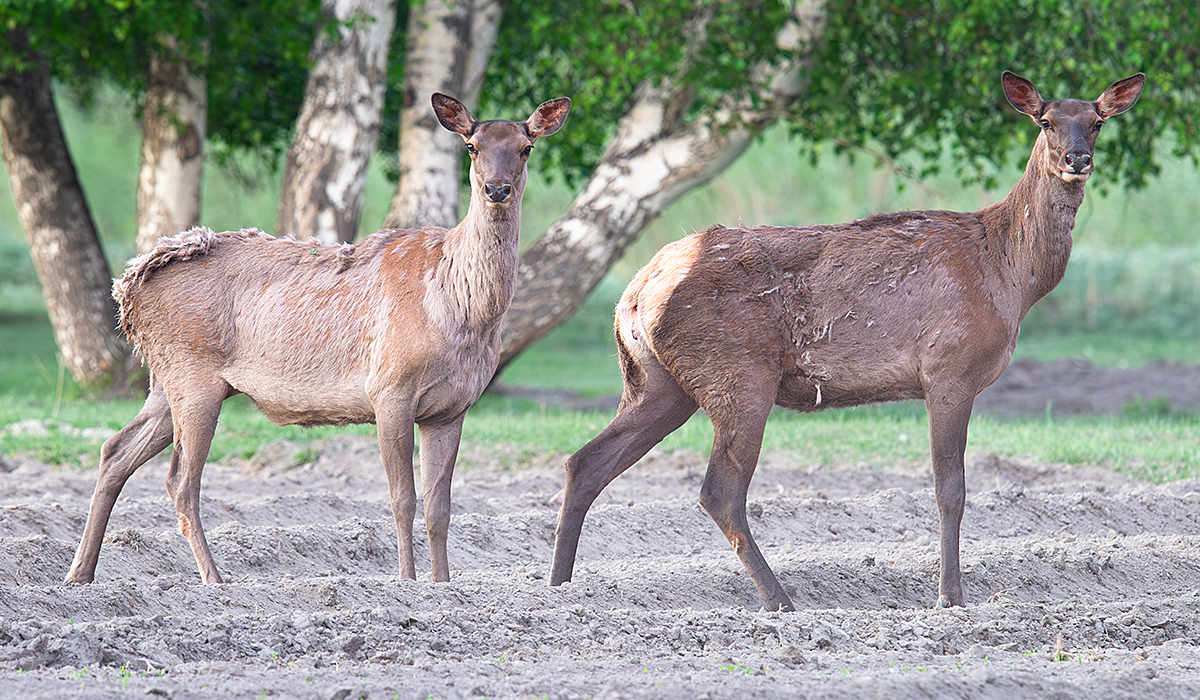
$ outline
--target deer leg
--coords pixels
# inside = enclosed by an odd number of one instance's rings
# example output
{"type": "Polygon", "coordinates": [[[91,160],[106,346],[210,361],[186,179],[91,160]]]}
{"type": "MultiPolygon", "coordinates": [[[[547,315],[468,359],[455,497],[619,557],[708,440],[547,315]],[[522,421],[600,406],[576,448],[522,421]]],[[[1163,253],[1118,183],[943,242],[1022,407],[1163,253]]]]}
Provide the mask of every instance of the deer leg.
{"type": "Polygon", "coordinates": [[[465,413],[447,423],[439,425],[420,425],[420,457],[424,504],[425,525],[428,533],[433,581],[446,582],[450,580],[447,552],[447,536],[451,515],[451,481],[462,430],[465,413]]]}
{"type": "MultiPolygon", "coordinates": [[[[766,561],[751,534],[746,513],[747,493],[758,459],[767,417],[772,406],[768,404],[751,408],[734,406],[715,407],[708,412],[714,427],[714,443],[706,476],[701,491],[700,502],[724,534],[741,560],[759,592],[767,609],[771,611],[794,611],[794,606],[766,561]]],[[[774,396],[773,392],[759,391],[745,391],[742,396],[774,396]]]]}
{"type": "Polygon", "coordinates": [[[83,534],[65,583],[87,583],[93,581],[103,537],[115,502],[128,478],[143,464],[173,441],[173,428],[171,410],[161,384],[152,381],[151,391],[143,407],[131,422],[103,444],[96,484],[83,534]]]}
{"type": "Polygon", "coordinates": [[[221,406],[229,387],[223,383],[200,387],[189,385],[181,398],[171,401],[171,411],[174,421],[174,446],[170,468],[166,482],[167,489],[176,506],[180,530],[189,543],[204,583],[223,583],[205,537],[199,510],[202,472],[209,452],[221,406]]]}
{"type": "MultiPolygon", "coordinates": [[[[413,524],[416,511],[416,496],[413,469],[414,424],[410,409],[397,409],[377,410],[377,426],[381,456],[388,482],[391,505],[395,523],[399,560],[399,578],[404,579],[416,579],[412,534],[413,524]]],[[[395,403],[407,407],[408,401],[395,403]]]]}
{"type": "Polygon", "coordinates": [[[634,397],[624,398],[615,418],[601,433],[569,458],[566,463],[566,479],[556,536],[550,580],[550,585],[555,586],[571,579],[582,525],[587,512],[598,495],[609,483],[635,463],[666,436],[681,426],[695,413],[697,405],[667,373],[659,364],[654,367],[647,367],[648,387],[634,397]]]}
{"type": "Polygon", "coordinates": [[[960,606],[964,605],[961,581],[959,551],[960,527],[965,504],[964,456],[968,425],[973,405],[973,397],[957,402],[947,401],[945,394],[928,392],[926,401],[930,427],[930,438],[936,497],[940,518],[940,562],[938,607],[960,606]]]}

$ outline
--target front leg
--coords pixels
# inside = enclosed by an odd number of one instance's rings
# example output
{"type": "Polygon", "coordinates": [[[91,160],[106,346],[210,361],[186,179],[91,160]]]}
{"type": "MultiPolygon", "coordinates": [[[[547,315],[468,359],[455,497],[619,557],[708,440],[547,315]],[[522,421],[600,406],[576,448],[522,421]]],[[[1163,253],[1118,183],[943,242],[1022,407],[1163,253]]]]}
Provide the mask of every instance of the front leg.
{"type": "Polygon", "coordinates": [[[425,522],[429,540],[433,581],[447,583],[450,579],[447,552],[447,535],[451,514],[451,482],[465,416],[465,412],[448,422],[439,425],[423,424],[419,425],[421,469],[423,488],[425,522]]]}
{"type": "Polygon", "coordinates": [[[945,393],[927,394],[927,409],[929,418],[931,451],[935,483],[935,491],[940,517],[941,546],[938,607],[962,606],[964,602],[961,581],[959,550],[960,530],[966,495],[964,468],[964,458],[968,426],[973,404],[973,396],[965,400],[950,401],[945,393]]]}
{"type": "Polygon", "coordinates": [[[399,559],[399,578],[404,579],[416,579],[412,537],[412,531],[416,508],[416,498],[412,460],[414,441],[413,420],[410,401],[376,401],[376,418],[381,455],[388,481],[390,500],[396,528],[399,559]]]}

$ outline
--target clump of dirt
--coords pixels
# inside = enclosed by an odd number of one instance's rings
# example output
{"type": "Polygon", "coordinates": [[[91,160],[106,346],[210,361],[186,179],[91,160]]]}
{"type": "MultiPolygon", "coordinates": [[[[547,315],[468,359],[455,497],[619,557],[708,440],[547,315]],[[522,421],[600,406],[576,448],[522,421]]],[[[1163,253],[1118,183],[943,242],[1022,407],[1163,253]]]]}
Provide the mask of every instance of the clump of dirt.
{"type": "MultiPolygon", "coordinates": [[[[275,462],[207,466],[201,511],[226,585],[202,586],[163,484],[168,464],[160,457],[132,476],[113,513],[94,585],[62,585],[86,514],[95,472],[63,470],[9,456],[14,469],[0,474],[0,684],[6,696],[102,698],[127,693],[176,698],[281,697],[314,698],[526,698],[964,697],[1001,699],[1054,697],[1194,698],[1200,685],[1200,482],[1147,485],[1098,468],[1019,463],[984,454],[971,462],[962,549],[966,608],[935,611],[938,525],[930,474],[923,472],[809,467],[784,452],[764,454],[750,494],[751,525],[765,554],[800,610],[791,614],[767,613],[740,562],[696,501],[705,466],[701,455],[654,452],[604,492],[586,520],[574,581],[552,589],[547,583],[562,474],[557,455],[530,469],[510,470],[490,457],[473,460],[469,448],[456,475],[450,540],[451,582],[397,581],[395,539],[379,452],[368,438],[346,437],[298,457],[293,446],[279,444],[275,462]]],[[[417,553],[428,557],[422,526],[417,525],[417,553]]]]}

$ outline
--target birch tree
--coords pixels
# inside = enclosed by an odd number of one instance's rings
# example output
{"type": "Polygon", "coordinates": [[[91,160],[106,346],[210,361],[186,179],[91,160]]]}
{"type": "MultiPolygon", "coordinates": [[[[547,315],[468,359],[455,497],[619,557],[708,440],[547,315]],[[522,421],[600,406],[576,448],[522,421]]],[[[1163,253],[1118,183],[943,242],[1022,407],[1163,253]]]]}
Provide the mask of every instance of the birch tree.
{"type": "Polygon", "coordinates": [[[111,281],[95,228],[64,139],[51,90],[50,73],[43,56],[32,50],[22,30],[14,29],[7,34],[11,50],[0,78],[0,140],[4,165],[43,291],[62,361],[79,384],[89,391],[122,390],[128,376],[129,349],[115,329],[115,306],[108,292],[111,281]]]}
{"type": "Polygon", "coordinates": [[[503,12],[501,0],[426,0],[410,7],[404,68],[403,103],[400,107],[399,178],[397,190],[384,226],[398,228],[411,228],[428,225],[451,227],[458,224],[462,153],[461,138],[439,126],[430,108],[431,93],[439,92],[456,97],[473,113],[476,109],[503,12]]]}
{"type": "Polygon", "coordinates": [[[323,9],[333,22],[332,30],[318,32],[311,52],[312,67],[308,75],[303,105],[295,128],[295,135],[287,157],[279,205],[278,235],[292,235],[300,239],[314,238],[325,245],[353,241],[358,228],[369,160],[378,142],[387,71],[388,50],[396,16],[396,0],[322,0],[323,9]]]}
{"type": "Polygon", "coordinates": [[[203,170],[207,115],[207,84],[205,79],[178,50],[178,44],[174,37],[166,36],[160,49],[151,55],[143,108],[142,127],[143,136],[137,200],[137,233],[135,248],[138,254],[149,252],[160,237],[174,235],[199,223],[201,184],[203,170]]]}

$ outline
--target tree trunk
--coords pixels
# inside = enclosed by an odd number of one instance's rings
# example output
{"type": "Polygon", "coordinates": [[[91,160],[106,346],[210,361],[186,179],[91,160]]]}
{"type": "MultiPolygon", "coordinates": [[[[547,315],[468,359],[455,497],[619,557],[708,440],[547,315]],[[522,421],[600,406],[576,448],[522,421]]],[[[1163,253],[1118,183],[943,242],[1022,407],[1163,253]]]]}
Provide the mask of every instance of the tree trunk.
{"type": "Polygon", "coordinates": [[[50,85],[50,74],[40,56],[30,54],[23,34],[15,34],[13,43],[22,48],[31,66],[21,72],[10,71],[0,76],[0,141],[3,147],[3,160],[20,219],[27,236],[62,360],[78,383],[87,391],[127,390],[131,356],[128,347],[116,330],[115,305],[110,295],[111,277],[99,240],[63,136],[50,85]]]}
{"type": "Polygon", "coordinates": [[[666,81],[658,86],[642,85],[596,170],[565,214],[522,255],[515,297],[504,322],[501,368],[527,347],[573,315],[621,254],[651,220],[684,193],[711,180],[743,153],[755,135],[774,120],[803,90],[801,71],[805,48],[819,35],[824,22],[824,9],[821,0],[806,0],[796,5],[791,17],[776,36],[778,44],[792,52],[793,59],[782,65],[752,67],[748,79],[759,86],[756,100],[745,98],[724,104],[714,113],[683,124],[679,119],[686,90],[677,90],[666,81]]]}
{"type": "Polygon", "coordinates": [[[152,55],[143,116],[143,138],[137,200],[137,227],[136,250],[139,255],[150,251],[160,237],[174,235],[199,223],[200,187],[204,160],[203,147],[206,131],[207,89],[205,77],[191,74],[188,65],[171,51],[172,42],[168,41],[166,51],[152,55]]]}
{"type": "Polygon", "coordinates": [[[459,222],[460,165],[463,157],[461,138],[443,129],[433,115],[429,100],[433,92],[440,92],[456,98],[472,111],[476,109],[489,57],[495,44],[503,9],[502,0],[427,0],[411,7],[406,51],[404,97],[400,115],[399,184],[384,226],[398,228],[411,228],[428,225],[451,227],[459,222]]]}
{"type": "Polygon", "coordinates": [[[358,229],[369,159],[378,141],[386,82],[388,49],[395,22],[396,0],[322,0],[323,9],[338,22],[337,39],[320,30],[312,48],[313,67],[308,76],[303,104],[287,159],[280,200],[278,234],[330,244],[353,241],[358,229]]]}

